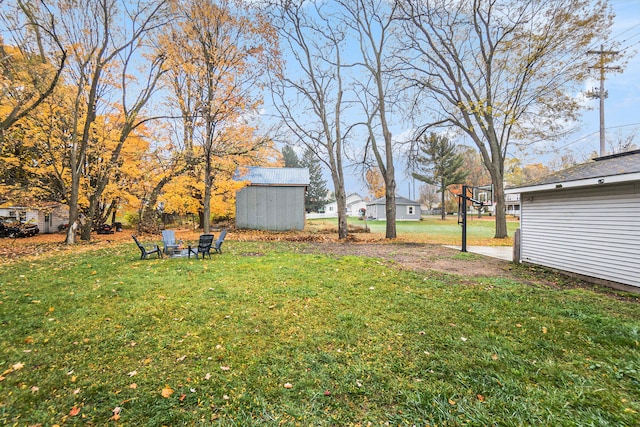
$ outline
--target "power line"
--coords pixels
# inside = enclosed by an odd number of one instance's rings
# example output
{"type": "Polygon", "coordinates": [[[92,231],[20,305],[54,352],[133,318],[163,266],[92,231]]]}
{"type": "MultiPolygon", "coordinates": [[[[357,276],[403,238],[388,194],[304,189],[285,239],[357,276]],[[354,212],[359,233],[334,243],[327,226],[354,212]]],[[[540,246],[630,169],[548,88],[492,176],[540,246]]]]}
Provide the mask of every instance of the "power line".
{"type": "Polygon", "coordinates": [[[602,45],[599,51],[590,50],[586,52],[589,55],[599,55],[600,59],[597,66],[591,67],[589,68],[599,68],[600,72],[600,85],[598,90],[595,89],[586,95],[592,98],[599,98],[600,116],[600,156],[605,156],[605,125],[604,104],[604,100],[607,96],[604,85],[605,75],[605,71],[614,71],[621,70],[621,67],[613,67],[605,66],[606,61],[605,57],[609,57],[620,54],[620,51],[604,50],[604,45],[602,45]]]}

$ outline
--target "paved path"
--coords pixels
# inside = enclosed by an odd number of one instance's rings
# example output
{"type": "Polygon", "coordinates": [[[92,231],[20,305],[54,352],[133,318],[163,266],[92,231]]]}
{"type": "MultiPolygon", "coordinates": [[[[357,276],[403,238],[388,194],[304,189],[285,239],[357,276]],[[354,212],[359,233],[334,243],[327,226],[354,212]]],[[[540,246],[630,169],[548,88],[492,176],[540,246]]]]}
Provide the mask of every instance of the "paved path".
{"type": "MultiPolygon", "coordinates": [[[[504,259],[502,260],[512,261],[513,257],[513,248],[509,246],[467,246],[467,252],[479,254],[495,258],[504,259]]],[[[445,246],[447,247],[459,250],[461,250],[461,246],[445,246]]]]}

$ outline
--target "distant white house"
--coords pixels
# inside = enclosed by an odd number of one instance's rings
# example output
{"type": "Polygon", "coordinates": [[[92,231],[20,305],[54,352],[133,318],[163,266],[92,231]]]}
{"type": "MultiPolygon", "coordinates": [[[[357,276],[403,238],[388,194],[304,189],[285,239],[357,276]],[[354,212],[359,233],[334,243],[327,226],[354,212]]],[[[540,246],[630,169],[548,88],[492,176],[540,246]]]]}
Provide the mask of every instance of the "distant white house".
{"type": "Polygon", "coordinates": [[[506,193],[505,196],[505,210],[507,215],[512,215],[520,218],[520,194],[516,193],[506,193]]]}
{"type": "MultiPolygon", "coordinates": [[[[347,216],[354,217],[360,216],[360,209],[366,209],[367,202],[363,199],[363,197],[356,193],[351,193],[346,198],[346,210],[347,216]]],[[[307,218],[329,218],[338,216],[337,202],[334,201],[325,205],[322,212],[318,213],[313,213],[307,214],[307,218]]]]}
{"type": "Polygon", "coordinates": [[[617,288],[640,292],[640,164],[640,149],[629,152],[600,157],[592,161],[557,172],[527,186],[504,190],[507,195],[520,194],[520,248],[519,257],[522,262],[542,265],[578,275],[587,279],[617,288]]]}
{"type": "Polygon", "coordinates": [[[47,203],[36,207],[16,206],[11,206],[0,208],[0,217],[8,218],[25,223],[37,224],[40,233],[53,233],[58,231],[61,225],[67,225],[69,221],[69,210],[67,206],[60,203],[47,203]]]}

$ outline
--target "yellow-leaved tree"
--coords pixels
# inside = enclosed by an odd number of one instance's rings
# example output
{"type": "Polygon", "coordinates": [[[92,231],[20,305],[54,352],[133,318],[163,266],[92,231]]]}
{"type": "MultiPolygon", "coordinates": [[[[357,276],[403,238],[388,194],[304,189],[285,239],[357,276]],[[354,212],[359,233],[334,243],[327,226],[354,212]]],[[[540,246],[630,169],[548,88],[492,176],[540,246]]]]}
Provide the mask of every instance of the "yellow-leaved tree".
{"type": "Polygon", "coordinates": [[[5,134],[11,127],[28,116],[51,95],[61,79],[61,75],[67,58],[67,53],[56,32],[55,14],[44,0],[36,1],[9,0],[3,3],[0,15],[0,25],[3,29],[0,39],[0,108],[0,145],[2,145],[5,134]]]}
{"type": "Polygon", "coordinates": [[[174,3],[172,28],[165,32],[161,40],[161,50],[166,57],[168,72],[166,78],[173,91],[174,103],[182,119],[184,149],[187,159],[193,159],[195,176],[203,183],[201,193],[191,195],[201,201],[200,217],[205,234],[210,231],[210,222],[213,211],[228,212],[230,208],[222,206],[229,201],[233,186],[231,179],[238,165],[259,161],[271,144],[271,140],[257,135],[248,122],[262,104],[261,90],[262,82],[268,69],[278,64],[278,53],[275,32],[260,12],[243,2],[231,0],[222,0],[215,2],[202,2],[191,0],[182,0],[174,3]]]}

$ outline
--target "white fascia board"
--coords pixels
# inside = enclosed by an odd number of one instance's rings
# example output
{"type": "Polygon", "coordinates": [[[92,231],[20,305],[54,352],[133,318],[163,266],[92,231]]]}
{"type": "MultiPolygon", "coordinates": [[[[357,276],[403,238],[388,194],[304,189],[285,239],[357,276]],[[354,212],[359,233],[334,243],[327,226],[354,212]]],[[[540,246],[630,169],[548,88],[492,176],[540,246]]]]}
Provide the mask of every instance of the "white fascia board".
{"type": "Polygon", "coordinates": [[[640,173],[632,173],[628,174],[615,175],[578,180],[553,183],[531,186],[508,189],[505,189],[505,194],[517,194],[551,190],[584,187],[606,184],[622,183],[636,181],[640,181],[640,173]]]}

